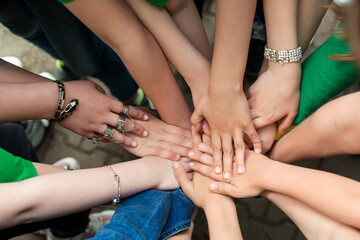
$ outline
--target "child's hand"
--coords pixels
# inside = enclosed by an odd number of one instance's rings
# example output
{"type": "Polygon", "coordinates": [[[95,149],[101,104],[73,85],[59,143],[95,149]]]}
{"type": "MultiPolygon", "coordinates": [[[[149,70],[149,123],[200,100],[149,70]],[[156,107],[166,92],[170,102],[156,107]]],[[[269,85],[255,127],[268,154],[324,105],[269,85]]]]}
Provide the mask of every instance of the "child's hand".
{"type": "Polygon", "coordinates": [[[245,174],[241,175],[234,174],[232,178],[228,183],[222,182],[221,177],[213,172],[212,161],[211,155],[207,154],[202,154],[196,151],[192,158],[195,162],[190,163],[191,169],[218,182],[211,183],[210,188],[212,192],[217,193],[223,194],[231,196],[235,198],[243,198],[257,196],[263,191],[261,176],[263,170],[265,170],[272,161],[268,159],[264,156],[260,154],[256,154],[255,152],[247,150],[245,159],[247,166],[247,171],[245,174]]]}
{"type": "Polygon", "coordinates": [[[274,142],[276,136],[277,128],[277,124],[275,123],[269,125],[259,129],[257,129],[261,141],[262,147],[262,154],[264,154],[270,150],[274,142]]]}
{"type": "Polygon", "coordinates": [[[237,173],[245,173],[244,159],[245,145],[243,135],[245,134],[249,137],[255,148],[255,150],[261,152],[261,143],[252,122],[248,105],[244,94],[242,90],[238,91],[232,89],[224,92],[208,93],[203,97],[191,118],[192,123],[195,127],[195,131],[200,131],[202,124],[202,122],[205,118],[210,127],[212,146],[214,154],[214,168],[216,173],[219,174],[223,172],[224,179],[230,179],[233,172],[232,167],[234,151],[235,151],[235,158],[237,173]]]}
{"type": "Polygon", "coordinates": [[[155,117],[150,114],[146,114],[149,116],[149,120],[140,123],[149,131],[148,137],[144,138],[141,138],[131,134],[128,135],[132,138],[137,140],[138,144],[137,148],[131,148],[124,146],[123,147],[131,153],[137,156],[141,157],[150,155],[165,158],[172,160],[179,160],[181,156],[187,156],[188,151],[192,148],[191,136],[191,132],[185,129],[167,124],[155,117]]]}
{"type": "MultiPolygon", "coordinates": [[[[157,157],[149,157],[151,156],[142,158],[147,169],[145,170],[152,176],[151,181],[154,181],[154,189],[161,190],[171,190],[176,189],[180,187],[178,182],[175,177],[174,173],[172,169],[172,161],[165,159],[157,157]]],[[[191,160],[187,158],[182,158],[176,162],[183,167],[186,177],[191,179],[193,174],[189,164],[191,160]]]]}
{"type": "MultiPolygon", "coordinates": [[[[211,179],[198,173],[194,173],[192,181],[190,181],[183,166],[177,162],[173,162],[173,166],[175,174],[175,176],[179,183],[184,193],[193,201],[196,206],[203,208],[217,200],[219,197],[214,194],[210,192],[209,186],[212,181],[211,179]]],[[[220,179],[221,177],[213,172],[211,173],[220,179]]]]}
{"type": "Polygon", "coordinates": [[[282,119],[278,129],[281,133],[286,129],[291,126],[292,123],[297,114],[299,104],[300,94],[299,88],[301,75],[301,67],[300,63],[292,63],[281,65],[277,63],[270,62],[267,70],[261,74],[255,83],[248,89],[247,94],[251,115],[256,128],[261,128],[282,119]]]}

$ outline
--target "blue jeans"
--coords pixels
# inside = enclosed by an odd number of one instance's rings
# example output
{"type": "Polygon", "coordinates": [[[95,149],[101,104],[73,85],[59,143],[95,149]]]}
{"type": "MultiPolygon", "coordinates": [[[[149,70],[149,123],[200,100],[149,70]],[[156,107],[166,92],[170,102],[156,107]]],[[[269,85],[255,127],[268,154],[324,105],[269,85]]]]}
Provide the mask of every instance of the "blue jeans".
{"type": "Polygon", "coordinates": [[[56,59],[60,59],[66,62],[71,70],[81,76],[92,76],[101,80],[109,87],[113,95],[120,100],[129,99],[134,95],[138,87],[123,63],[116,53],[83,24],[69,11],[60,3],[55,0],[0,0],[0,21],[15,34],[28,40],[48,53],[56,59]]]}
{"type": "Polygon", "coordinates": [[[105,239],[109,240],[114,239],[121,239],[126,240],[130,239],[135,240],[143,240],[166,239],[180,232],[189,228],[191,223],[191,218],[194,208],[194,206],[190,199],[186,197],[180,189],[170,191],[164,191],[150,190],[140,193],[129,198],[122,203],[120,205],[109,223],[100,230],[92,240],[100,240],[105,239]]]}

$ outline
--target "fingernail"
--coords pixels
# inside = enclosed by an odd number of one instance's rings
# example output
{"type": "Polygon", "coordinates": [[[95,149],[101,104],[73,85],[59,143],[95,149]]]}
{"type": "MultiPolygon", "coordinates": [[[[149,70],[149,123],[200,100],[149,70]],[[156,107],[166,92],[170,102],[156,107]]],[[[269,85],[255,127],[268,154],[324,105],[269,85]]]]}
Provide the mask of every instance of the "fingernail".
{"type": "Polygon", "coordinates": [[[245,172],[245,170],[243,166],[239,166],[237,169],[237,173],[241,174],[245,172]]]}
{"type": "Polygon", "coordinates": [[[256,153],[260,154],[261,153],[261,149],[260,148],[256,148],[255,151],[256,153]]]}
{"type": "Polygon", "coordinates": [[[194,157],[195,156],[195,152],[192,150],[191,149],[188,153],[189,158],[190,157],[194,157]]]}
{"type": "Polygon", "coordinates": [[[143,133],[144,138],[145,137],[148,136],[148,132],[145,130],[143,133]]]}
{"type": "Polygon", "coordinates": [[[220,167],[216,167],[215,169],[215,173],[220,174],[221,172],[221,168],[220,167]]]}
{"type": "Polygon", "coordinates": [[[204,143],[200,143],[198,146],[199,149],[204,149],[202,150],[206,149],[206,145],[204,143]]]}
{"type": "Polygon", "coordinates": [[[147,120],[149,119],[149,116],[148,115],[144,115],[144,118],[142,119],[147,120]]]}
{"type": "Polygon", "coordinates": [[[176,154],[175,158],[176,156],[176,160],[178,160],[182,157],[178,154],[176,154]]]}
{"type": "Polygon", "coordinates": [[[211,183],[210,186],[210,190],[214,192],[218,191],[217,190],[217,185],[213,183],[211,183]]]}
{"type": "Polygon", "coordinates": [[[190,162],[189,164],[191,168],[192,167],[194,166],[194,162],[190,162]]]}
{"type": "Polygon", "coordinates": [[[131,144],[132,147],[136,147],[137,146],[137,142],[133,141],[131,144]]]}
{"type": "Polygon", "coordinates": [[[173,163],[173,168],[175,169],[179,168],[179,164],[176,162],[173,163]]]}
{"type": "Polygon", "coordinates": [[[223,177],[224,179],[229,180],[231,178],[230,173],[226,172],[223,177]]]}

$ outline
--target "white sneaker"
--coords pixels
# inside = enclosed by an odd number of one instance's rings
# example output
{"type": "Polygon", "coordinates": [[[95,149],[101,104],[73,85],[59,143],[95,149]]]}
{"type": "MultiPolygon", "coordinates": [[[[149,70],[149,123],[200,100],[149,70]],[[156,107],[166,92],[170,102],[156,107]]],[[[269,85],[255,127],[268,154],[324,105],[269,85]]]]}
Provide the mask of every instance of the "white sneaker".
{"type": "Polygon", "coordinates": [[[12,64],[18,67],[23,68],[23,66],[22,61],[18,58],[14,56],[4,56],[6,57],[2,57],[0,58],[7,62],[12,64]]]}

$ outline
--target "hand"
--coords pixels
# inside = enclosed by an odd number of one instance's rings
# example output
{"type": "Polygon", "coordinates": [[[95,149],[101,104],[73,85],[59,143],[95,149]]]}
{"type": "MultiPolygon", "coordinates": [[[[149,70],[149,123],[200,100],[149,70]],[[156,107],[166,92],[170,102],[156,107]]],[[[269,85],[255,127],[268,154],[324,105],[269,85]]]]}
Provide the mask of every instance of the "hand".
{"type": "MultiPolygon", "coordinates": [[[[154,189],[161,190],[171,190],[176,189],[180,187],[178,182],[175,177],[174,172],[172,169],[172,161],[165,159],[157,157],[152,157],[148,156],[143,158],[146,168],[152,176],[152,180],[157,180],[153,183],[155,183],[154,189]]],[[[182,166],[187,177],[192,178],[192,171],[189,166],[190,159],[186,158],[182,158],[177,162],[182,166]]]]}
{"type": "MultiPolygon", "coordinates": [[[[95,133],[102,134],[105,132],[107,126],[116,126],[119,119],[119,114],[123,108],[123,103],[122,103],[107,96],[102,88],[93,82],[87,81],[73,81],[64,83],[66,91],[65,105],[71,99],[79,99],[79,105],[75,112],[71,116],[60,122],[60,125],[76,133],[88,138],[92,138],[95,133]]],[[[124,145],[131,147],[136,147],[138,143],[134,139],[124,136],[118,131],[116,130],[112,139],[115,141],[124,141],[124,145]]],[[[129,113],[132,118],[144,121],[148,119],[148,115],[143,112],[131,107],[129,109],[129,113]]],[[[145,137],[148,135],[147,131],[141,126],[139,120],[136,124],[132,132],[138,136],[145,137]]],[[[127,121],[127,124],[132,124],[131,121],[127,121]]]]}
{"type": "Polygon", "coordinates": [[[278,129],[281,134],[286,129],[291,126],[292,123],[297,114],[299,104],[300,94],[299,88],[301,75],[301,68],[300,63],[291,63],[283,65],[283,66],[278,63],[274,63],[270,62],[268,69],[263,72],[252,86],[248,90],[246,94],[247,96],[251,114],[255,127],[260,128],[276,122],[281,119],[278,129]]]}
{"type": "Polygon", "coordinates": [[[271,124],[259,129],[257,129],[261,142],[262,146],[262,154],[264,154],[270,150],[274,142],[276,136],[277,130],[277,125],[278,124],[275,123],[271,124]]]}
{"type": "Polygon", "coordinates": [[[217,193],[223,194],[231,196],[235,198],[244,198],[256,196],[260,195],[264,190],[261,183],[262,183],[261,177],[262,173],[272,161],[261,155],[247,149],[246,154],[247,173],[240,175],[235,174],[232,178],[228,183],[222,182],[221,176],[214,173],[212,165],[213,158],[208,154],[202,154],[198,152],[194,152],[194,155],[188,155],[196,162],[191,162],[190,165],[191,169],[218,182],[211,183],[210,188],[212,192],[217,193]]]}
{"type": "Polygon", "coordinates": [[[237,173],[241,174],[245,172],[244,158],[245,146],[243,135],[246,134],[252,142],[256,151],[261,153],[261,145],[259,137],[252,123],[249,108],[244,94],[241,89],[240,91],[232,91],[220,93],[207,94],[203,97],[191,118],[192,123],[195,127],[195,131],[199,131],[203,120],[205,118],[209,124],[211,133],[211,138],[214,157],[214,168],[216,173],[218,174],[222,173],[223,166],[224,164],[224,179],[231,179],[232,172],[234,147],[235,145],[235,158],[237,173]]]}
{"type": "MultiPolygon", "coordinates": [[[[140,123],[150,132],[147,138],[141,138],[135,135],[129,134],[130,137],[138,141],[138,146],[135,148],[130,148],[124,145],[124,148],[134,155],[141,157],[150,155],[153,156],[157,156],[168,159],[173,160],[179,160],[181,156],[187,156],[188,151],[192,148],[191,135],[190,131],[182,128],[170,125],[153,116],[148,113],[149,120],[140,123]]],[[[139,122],[137,119],[135,122],[139,122]]]]}
{"type": "Polygon", "coordinates": [[[205,207],[218,199],[216,195],[210,192],[209,186],[212,180],[198,173],[194,173],[193,179],[192,180],[187,176],[186,171],[182,165],[177,162],[174,162],[173,165],[175,176],[180,185],[183,191],[193,202],[197,206],[203,208],[207,208],[205,207]]]}

